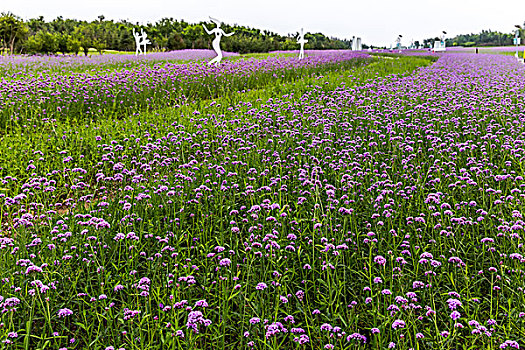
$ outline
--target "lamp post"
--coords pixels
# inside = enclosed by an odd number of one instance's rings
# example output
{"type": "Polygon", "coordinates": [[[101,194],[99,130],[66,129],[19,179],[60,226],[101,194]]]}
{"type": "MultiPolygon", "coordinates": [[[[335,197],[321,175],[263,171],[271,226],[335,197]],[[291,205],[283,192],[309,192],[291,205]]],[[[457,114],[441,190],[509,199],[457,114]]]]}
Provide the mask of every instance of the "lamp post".
{"type": "Polygon", "coordinates": [[[516,47],[516,58],[519,59],[518,48],[521,42],[520,34],[521,26],[519,25],[515,25],[516,29],[515,32],[514,43],[516,47]]]}

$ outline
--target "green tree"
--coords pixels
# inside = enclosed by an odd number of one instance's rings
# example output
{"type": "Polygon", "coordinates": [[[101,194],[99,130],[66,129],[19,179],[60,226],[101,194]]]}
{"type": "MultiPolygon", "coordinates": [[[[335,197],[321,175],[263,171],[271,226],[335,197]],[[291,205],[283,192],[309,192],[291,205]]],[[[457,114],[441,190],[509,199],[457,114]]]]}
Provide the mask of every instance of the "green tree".
{"type": "Polygon", "coordinates": [[[28,32],[28,28],[22,20],[21,18],[10,13],[0,13],[0,43],[4,49],[9,49],[10,54],[14,54],[15,45],[18,42],[23,40],[26,36],[28,32]]]}
{"type": "Polygon", "coordinates": [[[80,44],[80,45],[85,56],[87,56],[89,52],[89,48],[92,47],[92,43],[91,34],[89,28],[86,23],[83,23],[75,29],[74,34],[73,32],[73,37],[77,39],[80,44]]]}
{"type": "Polygon", "coordinates": [[[188,45],[185,46],[191,46],[192,49],[201,48],[207,48],[207,41],[204,37],[205,33],[201,23],[188,26],[183,30],[183,36],[188,45]]]}
{"type": "Polygon", "coordinates": [[[133,51],[134,49],[135,41],[132,34],[132,30],[127,27],[123,25],[120,25],[118,31],[119,29],[119,35],[117,40],[117,44],[114,49],[125,51],[133,51]]]}
{"type": "Polygon", "coordinates": [[[68,46],[68,42],[70,37],[71,36],[64,33],[58,33],[56,34],[58,49],[58,51],[62,53],[63,54],[67,54],[65,53],[69,52],[68,46]]]}
{"type": "Polygon", "coordinates": [[[83,51],[86,57],[87,56],[90,48],[95,48],[101,55],[106,47],[105,37],[104,39],[103,33],[98,23],[93,22],[89,23],[84,23],[76,29],[74,34],[79,39],[83,51]]]}
{"type": "Polygon", "coordinates": [[[48,28],[50,27],[45,21],[42,15],[37,18],[34,18],[29,20],[27,24],[31,33],[35,34],[37,32],[41,30],[48,31],[52,28],[48,28]]]}
{"type": "Polygon", "coordinates": [[[73,54],[78,55],[79,52],[82,45],[80,40],[77,36],[73,35],[68,35],[67,38],[67,51],[70,52],[75,53],[73,54]]]}
{"type": "Polygon", "coordinates": [[[91,29],[92,37],[92,47],[94,48],[102,55],[104,51],[107,47],[107,37],[110,32],[105,30],[104,24],[102,21],[104,18],[104,16],[99,16],[100,23],[92,22],[88,25],[91,29]]]}
{"type": "Polygon", "coordinates": [[[185,42],[181,34],[174,32],[172,32],[169,36],[167,44],[167,48],[170,50],[180,50],[185,48],[186,47],[185,42]]]}
{"type": "Polygon", "coordinates": [[[57,52],[59,47],[59,36],[56,34],[41,30],[34,35],[30,36],[26,44],[28,52],[35,53],[41,53],[52,54],[57,52]]]}

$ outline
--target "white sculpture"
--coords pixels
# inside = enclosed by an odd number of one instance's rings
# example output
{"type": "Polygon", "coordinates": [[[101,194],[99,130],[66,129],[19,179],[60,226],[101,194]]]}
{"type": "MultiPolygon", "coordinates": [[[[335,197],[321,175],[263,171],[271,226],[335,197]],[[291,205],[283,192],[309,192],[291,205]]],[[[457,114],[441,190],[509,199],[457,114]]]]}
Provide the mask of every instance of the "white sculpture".
{"type": "Polygon", "coordinates": [[[445,31],[441,32],[443,33],[440,39],[440,41],[434,41],[434,46],[433,51],[436,52],[441,52],[446,51],[446,46],[445,37],[446,33],[445,31]]]}
{"type": "Polygon", "coordinates": [[[361,39],[359,36],[356,40],[356,49],[357,51],[361,51],[362,50],[362,46],[361,39]]]}
{"type": "Polygon", "coordinates": [[[398,35],[397,39],[396,40],[396,49],[401,51],[402,46],[401,45],[401,41],[403,36],[402,35],[398,35]]]}
{"type": "Polygon", "coordinates": [[[215,38],[212,43],[213,48],[217,55],[215,58],[208,62],[208,65],[213,64],[216,66],[218,66],[223,57],[222,52],[220,48],[220,41],[223,35],[228,37],[234,34],[233,32],[227,34],[220,28],[221,24],[219,20],[209,17],[211,21],[215,23],[218,26],[210,31],[203,23],[204,30],[210,35],[215,33],[215,38]]]}
{"type": "Polygon", "coordinates": [[[308,40],[304,39],[304,35],[303,28],[301,28],[301,32],[298,37],[297,42],[298,43],[300,44],[300,48],[299,59],[303,59],[304,57],[304,44],[308,42],[308,40]]]}
{"type": "Polygon", "coordinates": [[[145,56],[146,52],[146,46],[147,44],[151,44],[151,40],[147,39],[147,34],[142,28],[140,34],[135,31],[135,28],[133,28],[133,35],[135,39],[136,45],[136,51],[135,55],[144,54],[145,56]],[[142,47],[143,45],[143,49],[142,51],[142,47]]]}
{"type": "Polygon", "coordinates": [[[141,43],[143,46],[144,47],[143,52],[144,56],[146,53],[146,46],[147,44],[151,44],[151,42],[148,38],[147,40],[147,34],[142,28],[141,31],[142,35],[142,39],[141,43]]]}
{"type": "Polygon", "coordinates": [[[136,45],[136,52],[135,54],[136,56],[140,54],[138,53],[142,53],[141,44],[141,35],[135,31],[135,28],[133,28],[133,35],[135,39],[136,45]]]}

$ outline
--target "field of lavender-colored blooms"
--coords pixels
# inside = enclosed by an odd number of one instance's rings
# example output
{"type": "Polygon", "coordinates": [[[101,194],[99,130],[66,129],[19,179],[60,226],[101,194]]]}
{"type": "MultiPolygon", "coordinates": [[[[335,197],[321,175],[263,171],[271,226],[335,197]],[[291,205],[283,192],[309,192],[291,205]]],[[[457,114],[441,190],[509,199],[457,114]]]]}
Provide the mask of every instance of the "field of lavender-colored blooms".
{"type": "Polygon", "coordinates": [[[513,349],[525,346],[524,214],[525,67],[511,56],[454,52],[430,56],[427,52],[401,55],[344,51],[309,52],[303,61],[284,53],[227,59],[217,68],[196,60],[209,54],[188,51],[187,55],[157,54],[140,58],[120,55],[97,57],[0,57],[0,342],[5,349],[513,349]]]}

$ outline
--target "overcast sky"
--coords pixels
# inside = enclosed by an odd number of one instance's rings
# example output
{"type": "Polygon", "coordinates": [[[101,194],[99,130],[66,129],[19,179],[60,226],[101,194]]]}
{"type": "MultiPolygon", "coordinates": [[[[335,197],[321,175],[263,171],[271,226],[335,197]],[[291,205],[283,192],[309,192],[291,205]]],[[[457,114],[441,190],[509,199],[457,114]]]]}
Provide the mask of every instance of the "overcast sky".
{"type": "Polygon", "coordinates": [[[281,34],[296,33],[301,27],[310,32],[321,32],[327,35],[342,38],[361,37],[363,42],[367,44],[387,46],[394,42],[398,34],[403,35],[403,44],[408,45],[412,39],[417,40],[439,36],[443,30],[447,31],[448,36],[476,32],[486,29],[511,32],[516,24],[523,24],[525,20],[525,0],[373,0],[321,0],[311,1],[263,0],[257,1],[231,0],[76,0],[0,0],[0,12],[11,12],[26,19],[43,15],[47,21],[59,17],[92,20],[102,13],[106,18],[115,20],[124,19],[145,24],[167,16],[192,22],[206,20],[211,16],[231,24],[238,24],[261,29],[267,29],[281,34]]]}

